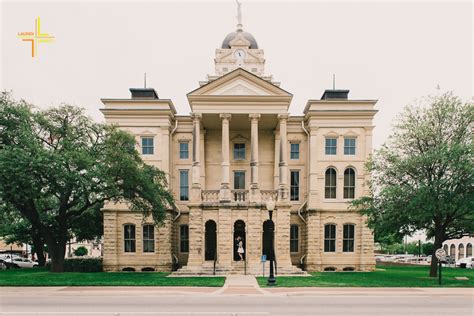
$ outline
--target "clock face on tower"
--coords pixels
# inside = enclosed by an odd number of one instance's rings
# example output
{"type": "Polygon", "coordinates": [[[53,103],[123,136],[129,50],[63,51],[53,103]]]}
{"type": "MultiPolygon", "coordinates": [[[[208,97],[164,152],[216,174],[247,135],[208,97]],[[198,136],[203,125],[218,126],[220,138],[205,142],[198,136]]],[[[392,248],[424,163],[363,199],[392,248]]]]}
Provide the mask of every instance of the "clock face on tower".
{"type": "Polygon", "coordinates": [[[245,57],[245,51],[241,49],[237,49],[234,53],[234,57],[238,60],[242,61],[245,57]]]}

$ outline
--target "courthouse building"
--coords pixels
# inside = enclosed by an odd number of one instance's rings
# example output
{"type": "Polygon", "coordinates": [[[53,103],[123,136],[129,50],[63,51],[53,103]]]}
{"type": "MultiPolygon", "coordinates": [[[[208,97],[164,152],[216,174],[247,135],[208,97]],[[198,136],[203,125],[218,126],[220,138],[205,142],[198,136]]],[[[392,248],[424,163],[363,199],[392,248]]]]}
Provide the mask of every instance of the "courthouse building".
{"type": "Polygon", "coordinates": [[[368,193],[364,165],[372,150],[372,134],[376,100],[351,100],[348,90],[325,90],[320,99],[308,99],[302,115],[290,115],[288,109],[293,96],[265,72],[264,52],[250,33],[244,31],[240,22],[236,31],[227,35],[215,55],[215,72],[187,95],[191,111],[190,115],[178,114],[171,100],[159,98],[155,90],[150,88],[131,89],[131,99],[102,99],[104,106],[101,110],[107,122],[135,135],[138,149],[145,162],[154,165],[165,172],[176,201],[163,226],[154,226],[151,220],[129,210],[126,204],[107,204],[104,209],[104,270],[109,271],[170,271],[178,267],[177,274],[215,274],[236,273],[262,274],[262,254],[269,255],[270,239],[274,229],[275,255],[279,274],[297,274],[307,271],[369,271],[375,267],[373,235],[362,216],[348,207],[351,200],[368,193]],[[237,252],[237,237],[242,237],[244,252],[242,261],[237,252]],[[273,209],[273,221],[269,221],[269,208],[273,209]]]}

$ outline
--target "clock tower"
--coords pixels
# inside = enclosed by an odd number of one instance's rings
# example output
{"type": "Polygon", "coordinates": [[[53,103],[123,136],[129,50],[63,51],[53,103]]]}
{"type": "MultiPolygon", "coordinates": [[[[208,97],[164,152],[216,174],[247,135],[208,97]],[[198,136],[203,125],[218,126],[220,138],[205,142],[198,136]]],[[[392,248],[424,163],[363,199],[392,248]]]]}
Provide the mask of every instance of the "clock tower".
{"type": "Polygon", "coordinates": [[[265,62],[263,49],[259,49],[256,41],[252,34],[243,31],[242,24],[238,23],[236,32],[232,32],[225,37],[220,49],[216,49],[215,66],[215,73],[217,76],[221,76],[239,67],[244,69],[258,76],[263,77],[264,75],[264,64],[265,62]]]}

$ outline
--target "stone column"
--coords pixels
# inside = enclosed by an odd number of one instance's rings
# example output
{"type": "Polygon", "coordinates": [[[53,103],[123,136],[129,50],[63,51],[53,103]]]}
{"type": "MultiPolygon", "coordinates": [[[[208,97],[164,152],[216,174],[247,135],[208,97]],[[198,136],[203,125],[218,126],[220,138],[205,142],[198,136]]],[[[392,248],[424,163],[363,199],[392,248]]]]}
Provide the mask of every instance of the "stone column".
{"type": "Polygon", "coordinates": [[[320,237],[324,237],[321,233],[322,226],[321,225],[321,212],[313,210],[308,210],[307,223],[307,251],[306,264],[308,271],[321,271],[321,256],[323,249],[323,239],[320,237]]]}
{"type": "MultiPolygon", "coordinates": [[[[360,261],[358,270],[363,271],[373,271],[375,268],[374,243],[374,238],[372,230],[367,226],[367,218],[365,215],[361,215],[359,229],[360,231],[359,248],[356,244],[355,250],[358,248],[360,249],[360,261]]],[[[358,235],[356,231],[356,236],[358,235]]]]}
{"type": "Polygon", "coordinates": [[[233,224],[231,216],[231,210],[229,205],[223,205],[221,204],[218,211],[218,236],[217,240],[218,256],[218,264],[220,268],[224,271],[230,271],[232,267],[233,245],[234,244],[232,230],[233,224]]]}
{"type": "Polygon", "coordinates": [[[292,266],[290,252],[290,220],[291,214],[290,207],[289,203],[283,203],[279,202],[277,206],[276,213],[276,219],[275,214],[273,219],[275,224],[275,253],[278,266],[278,271],[285,272],[290,272],[292,266]]]}
{"type": "Polygon", "coordinates": [[[222,180],[220,192],[219,197],[220,202],[231,202],[230,181],[230,159],[229,154],[230,156],[229,139],[229,123],[231,118],[231,114],[224,114],[219,114],[222,121],[222,164],[221,162],[222,170],[222,180]]]}
{"type": "Polygon", "coordinates": [[[288,200],[288,190],[287,183],[288,173],[287,154],[288,156],[287,147],[287,124],[288,114],[282,114],[278,115],[280,127],[280,137],[279,160],[279,200],[288,200]]]}
{"type": "Polygon", "coordinates": [[[259,188],[258,165],[259,161],[258,150],[259,150],[258,145],[258,122],[261,116],[260,114],[249,114],[249,118],[251,122],[251,160],[250,164],[251,168],[250,194],[250,202],[260,202],[261,198],[259,188]]]}
{"type": "Polygon", "coordinates": [[[198,271],[201,269],[203,261],[203,221],[202,210],[197,204],[189,203],[189,254],[187,264],[187,268],[194,271],[198,271]]]}
{"type": "Polygon", "coordinates": [[[192,173],[191,196],[190,201],[194,203],[200,202],[201,198],[200,170],[201,169],[200,162],[200,143],[201,139],[200,134],[200,122],[203,114],[197,113],[192,113],[191,118],[192,116],[193,122],[193,154],[192,173]]]}

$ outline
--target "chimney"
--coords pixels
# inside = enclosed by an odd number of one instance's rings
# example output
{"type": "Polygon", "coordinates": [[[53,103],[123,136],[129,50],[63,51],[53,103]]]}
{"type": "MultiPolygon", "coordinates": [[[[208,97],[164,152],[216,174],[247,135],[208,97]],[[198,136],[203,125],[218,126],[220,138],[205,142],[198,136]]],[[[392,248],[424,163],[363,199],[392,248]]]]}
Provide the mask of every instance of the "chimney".
{"type": "Polygon", "coordinates": [[[336,89],[330,90],[328,89],[327,91],[326,89],[321,98],[321,100],[347,100],[348,98],[349,90],[334,90],[336,89]]]}
{"type": "Polygon", "coordinates": [[[132,99],[142,99],[146,100],[155,99],[159,99],[159,98],[156,92],[153,88],[130,88],[131,96],[132,99]]]}

